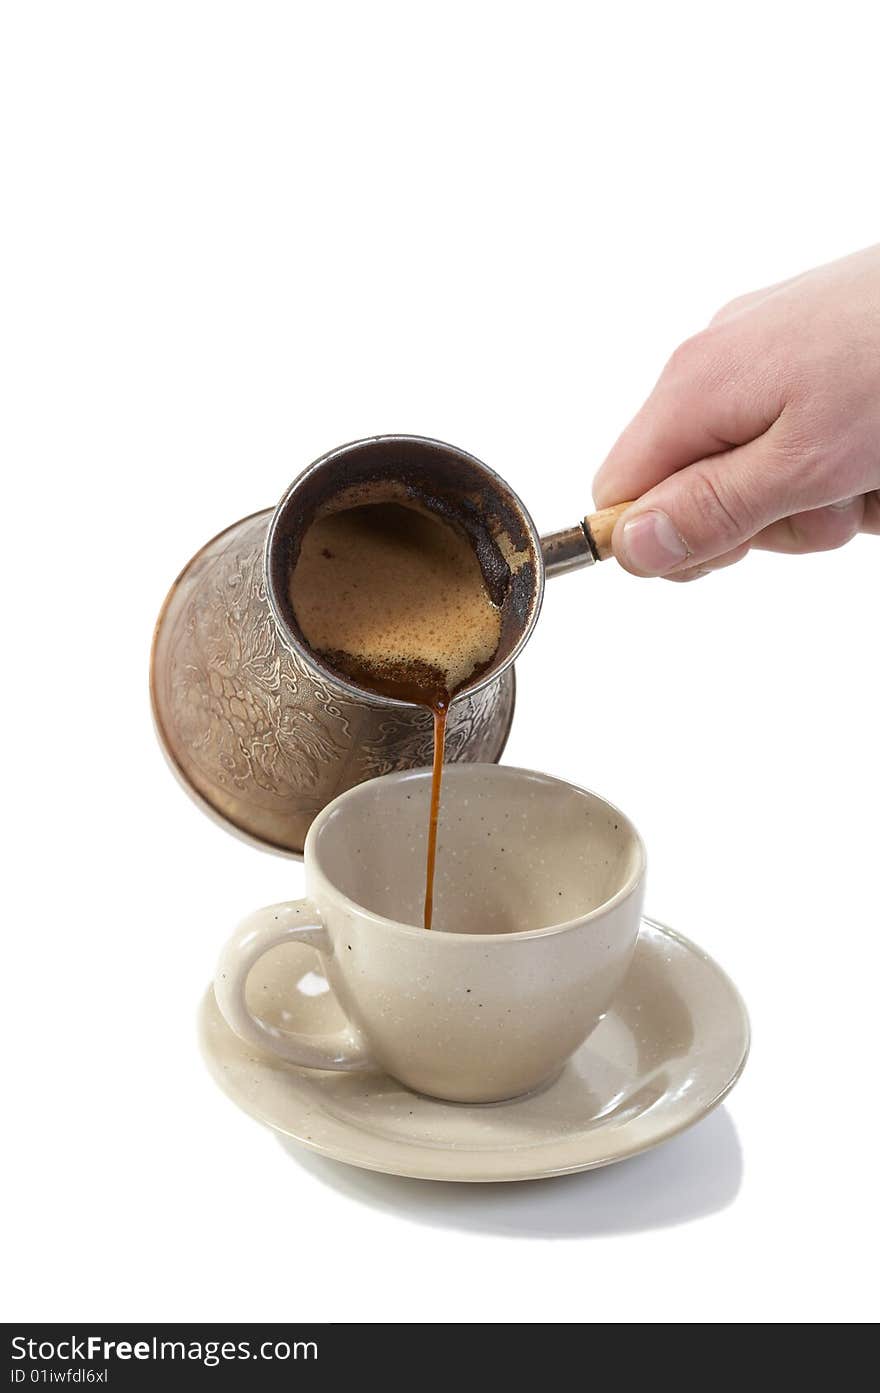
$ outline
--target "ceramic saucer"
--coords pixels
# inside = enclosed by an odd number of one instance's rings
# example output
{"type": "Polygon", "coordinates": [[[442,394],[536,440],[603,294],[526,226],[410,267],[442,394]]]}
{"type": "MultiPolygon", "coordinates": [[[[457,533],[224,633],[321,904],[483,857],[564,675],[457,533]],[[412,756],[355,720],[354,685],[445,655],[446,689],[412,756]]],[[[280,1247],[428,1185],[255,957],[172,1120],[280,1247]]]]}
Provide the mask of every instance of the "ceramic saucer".
{"type": "MultiPolygon", "coordinates": [[[[211,987],[203,1000],[199,1018],[200,1040],[208,1066],[220,1086],[246,1113],[314,1151],[363,1168],[415,1178],[478,1182],[536,1179],[604,1166],[643,1151],[696,1123],[722,1100],[739,1077],[749,1051],[749,1025],[745,1008],[733,984],[713,960],[690,941],[647,917],[643,922],[630,973],[610,1011],[552,1085],[527,1097],[490,1105],[451,1104],[412,1093],[385,1074],[329,1072],[297,1068],[257,1052],[234,1036],[219,1013],[211,987]]],[[[342,1019],[313,953],[301,946],[284,946],[266,955],[252,971],[248,985],[249,1004],[265,1018],[290,1028],[321,1032],[339,1029],[342,1019]]]]}

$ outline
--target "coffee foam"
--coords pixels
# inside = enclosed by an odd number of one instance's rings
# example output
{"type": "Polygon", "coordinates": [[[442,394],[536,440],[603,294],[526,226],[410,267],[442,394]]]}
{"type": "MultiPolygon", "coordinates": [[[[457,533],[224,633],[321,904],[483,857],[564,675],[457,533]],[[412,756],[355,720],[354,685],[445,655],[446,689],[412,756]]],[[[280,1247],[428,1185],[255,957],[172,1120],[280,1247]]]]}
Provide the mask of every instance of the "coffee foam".
{"type": "Polygon", "coordinates": [[[306,643],[369,686],[368,674],[412,673],[416,685],[452,695],[493,658],[501,636],[501,612],[489,597],[476,553],[469,538],[453,524],[424,509],[395,502],[374,502],[318,515],[306,532],[290,580],[290,601],[306,643]]]}

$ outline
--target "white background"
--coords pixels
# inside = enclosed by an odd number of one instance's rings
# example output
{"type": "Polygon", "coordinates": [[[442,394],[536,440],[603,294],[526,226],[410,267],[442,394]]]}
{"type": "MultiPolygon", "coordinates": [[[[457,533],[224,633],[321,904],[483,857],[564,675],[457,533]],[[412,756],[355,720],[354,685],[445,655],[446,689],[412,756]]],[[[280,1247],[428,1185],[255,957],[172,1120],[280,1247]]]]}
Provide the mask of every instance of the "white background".
{"type": "Polygon", "coordinates": [[[494,1190],[379,1179],[287,1149],[219,1094],[197,1056],[193,1016],[223,938],[250,907],[302,893],[302,867],[240,844],[206,819],[169,776],[151,732],[146,685],[150,628],[170,580],[201,543],[239,516],[270,504],[310,459],[351,437],[395,429],[435,435],[470,449],[507,476],[543,528],[572,523],[589,506],[591,475],[676,345],[729,297],[878,240],[876,29],[870,4],[393,3],[11,3],[3,8],[0,60],[3,216],[4,788],[7,816],[4,878],[7,1318],[676,1321],[844,1321],[875,1317],[878,926],[878,539],[863,537],[841,552],[801,559],[761,555],[687,588],[632,579],[612,564],[554,583],[519,671],[519,709],[505,759],[581,780],[620,803],[636,820],[650,849],[649,908],[713,952],[739,984],[753,1015],[753,1055],[723,1112],[656,1153],[603,1173],[494,1190]]]}

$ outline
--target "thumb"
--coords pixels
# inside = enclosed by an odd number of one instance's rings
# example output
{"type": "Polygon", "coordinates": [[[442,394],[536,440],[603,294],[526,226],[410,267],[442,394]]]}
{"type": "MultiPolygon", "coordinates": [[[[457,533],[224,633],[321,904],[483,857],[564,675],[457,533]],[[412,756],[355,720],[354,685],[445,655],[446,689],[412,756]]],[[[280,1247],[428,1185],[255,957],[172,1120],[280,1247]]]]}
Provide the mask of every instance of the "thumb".
{"type": "Polygon", "coordinates": [[[790,471],[781,466],[775,431],[773,427],[760,438],[725,453],[701,459],[660,482],[641,497],[616,524],[612,540],[613,552],[624,568],[639,576],[664,576],[710,562],[746,544],[763,528],[795,511],[790,471]]]}

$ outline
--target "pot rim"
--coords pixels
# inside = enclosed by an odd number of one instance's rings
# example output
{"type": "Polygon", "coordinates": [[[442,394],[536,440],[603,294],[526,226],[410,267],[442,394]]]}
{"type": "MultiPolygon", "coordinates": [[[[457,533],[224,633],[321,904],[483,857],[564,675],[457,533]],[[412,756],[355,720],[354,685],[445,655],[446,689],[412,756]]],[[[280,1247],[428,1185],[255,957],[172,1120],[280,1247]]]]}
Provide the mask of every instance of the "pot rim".
{"type": "Polygon", "coordinates": [[[376,706],[411,709],[419,704],[388,696],[379,697],[367,689],[357,685],[326,663],[291,630],[276,592],[273,553],[282,540],[279,533],[280,519],[296,490],[311,476],[332,461],[360,447],[383,442],[425,445],[449,452],[466,460],[487,476],[500,493],[506,494],[520,515],[530,538],[535,560],[535,595],[529,618],[516,642],[502,661],[493,664],[475,679],[456,692],[453,702],[482,690],[500,677],[514,662],[530,637],[542,606],[545,583],[545,570],[540,536],[531,515],[514,489],[494,470],[470,452],[433,437],[404,433],[389,433],[357,438],[328,451],[308,465],[287,487],[273,512],[266,535],[264,554],[264,571],[268,603],[281,641],[312,669],[353,699],[376,706]]]}

